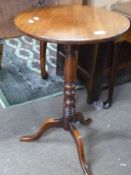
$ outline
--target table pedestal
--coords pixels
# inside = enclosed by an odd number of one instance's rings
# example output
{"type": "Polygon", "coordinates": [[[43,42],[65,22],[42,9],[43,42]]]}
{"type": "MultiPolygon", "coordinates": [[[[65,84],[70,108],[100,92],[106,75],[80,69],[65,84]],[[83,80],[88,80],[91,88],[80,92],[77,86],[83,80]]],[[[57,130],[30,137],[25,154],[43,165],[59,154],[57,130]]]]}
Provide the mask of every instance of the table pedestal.
{"type": "Polygon", "coordinates": [[[82,114],[83,113],[77,112],[76,114],[75,109],[75,91],[76,75],[77,61],[75,53],[75,49],[74,46],[70,45],[66,45],[68,46],[65,46],[66,54],[65,64],[64,73],[64,78],[65,82],[64,87],[64,105],[63,118],[58,119],[50,118],[45,121],[40,128],[36,133],[30,136],[25,136],[21,137],[20,141],[28,141],[26,142],[32,141],[38,139],[49,129],[55,127],[61,127],[70,132],[74,139],[76,143],[79,157],[80,163],[84,172],[85,175],[90,175],[89,169],[87,164],[85,158],[83,143],[82,138],[79,131],[75,128],[75,122],[79,121],[81,124],[86,125],[90,123],[91,121],[91,119],[89,119],[85,120],[82,114]]]}

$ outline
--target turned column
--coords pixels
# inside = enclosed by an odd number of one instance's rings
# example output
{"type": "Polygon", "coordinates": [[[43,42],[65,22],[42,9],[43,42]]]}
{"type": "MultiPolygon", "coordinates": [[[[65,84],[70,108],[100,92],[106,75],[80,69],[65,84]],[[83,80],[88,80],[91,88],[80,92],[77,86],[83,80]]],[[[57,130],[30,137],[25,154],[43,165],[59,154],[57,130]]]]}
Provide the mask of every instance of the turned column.
{"type": "Polygon", "coordinates": [[[64,88],[64,110],[63,114],[64,120],[64,128],[65,130],[69,130],[69,123],[70,121],[74,121],[75,113],[75,90],[76,76],[77,62],[75,53],[75,49],[74,46],[70,45],[68,45],[65,47],[66,55],[65,61],[64,74],[64,81],[65,79],[64,88]]]}

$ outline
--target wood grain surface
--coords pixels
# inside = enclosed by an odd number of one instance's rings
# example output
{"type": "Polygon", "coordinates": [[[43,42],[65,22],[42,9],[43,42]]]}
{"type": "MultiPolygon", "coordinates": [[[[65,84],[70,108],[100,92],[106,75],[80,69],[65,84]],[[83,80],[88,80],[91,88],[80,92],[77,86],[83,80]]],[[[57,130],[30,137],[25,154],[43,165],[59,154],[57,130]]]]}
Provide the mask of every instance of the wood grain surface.
{"type": "Polygon", "coordinates": [[[33,9],[22,13],[16,17],[15,22],[16,26],[23,32],[33,37],[47,41],[59,43],[69,43],[76,44],[93,43],[95,42],[109,40],[118,37],[124,33],[129,28],[130,24],[129,20],[125,17],[121,15],[114,12],[104,10],[104,9],[95,8],[90,6],[74,5],[70,6],[61,6],[38,8],[33,9]]]}

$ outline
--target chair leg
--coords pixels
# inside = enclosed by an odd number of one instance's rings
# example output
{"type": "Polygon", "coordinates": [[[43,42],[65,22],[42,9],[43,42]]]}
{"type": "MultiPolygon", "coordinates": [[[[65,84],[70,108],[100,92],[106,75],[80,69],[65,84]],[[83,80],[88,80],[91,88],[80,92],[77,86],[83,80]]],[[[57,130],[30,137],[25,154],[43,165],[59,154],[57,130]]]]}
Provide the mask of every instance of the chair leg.
{"type": "Polygon", "coordinates": [[[110,108],[112,104],[112,101],[114,89],[115,82],[117,74],[118,60],[120,55],[121,43],[114,43],[113,52],[112,58],[112,62],[111,69],[109,77],[109,83],[108,96],[107,100],[104,102],[103,103],[103,108],[106,109],[110,108]]]}
{"type": "Polygon", "coordinates": [[[43,79],[47,79],[48,77],[48,73],[46,71],[46,52],[47,42],[41,41],[40,42],[40,64],[41,72],[41,76],[43,79]]]}
{"type": "Polygon", "coordinates": [[[1,63],[2,65],[2,56],[3,48],[3,44],[1,42],[0,47],[0,70],[2,66],[1,63]]]}
{"type": "Polygon", "coordinates": [[[91,71],[90,79],[88,85],[88,89],[87,87],[88,94],[87,103],[90,104],[92,103],[92,98],[94,89],[94,85],[96,77],[96,67],[98,55],[99,48],[99,44],[96,44],[94,50],[93,60],[92,58],[93,61],[91,71]]]}

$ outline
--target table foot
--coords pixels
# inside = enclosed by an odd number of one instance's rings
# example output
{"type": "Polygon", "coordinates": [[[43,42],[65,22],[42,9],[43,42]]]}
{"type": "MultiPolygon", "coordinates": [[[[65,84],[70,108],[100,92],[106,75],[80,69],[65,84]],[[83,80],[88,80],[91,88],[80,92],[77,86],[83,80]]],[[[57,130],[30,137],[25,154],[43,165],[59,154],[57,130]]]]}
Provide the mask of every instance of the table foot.
{"type": "MultiPolygon", "coordinates": [[[[21,137],[20,141],[25,141],[27,142],[32,141],[38,139],[49,129],[53,127],[61,127],[67,131],[69,131],[75,140],[78,152],[80,163],[84,172],[85,175],[91,175],[87,164],[85,158],[83,143],[82,138],[78,130],[74,127],[75,122],[79,121],[82,124],[86,125],[90,123],[91,121],[91,119],[89,119],[85,120],[83,114],[79,112],[77,114],[75,111],[75,88],[77,64],[77,60],[75,50],[75,46],[69,45],[68,44],[65,48],[66,52],[65,66],[64,71],[64,81],[65,79],[64,88],[64,97],[63,118],[57,120],[52,118],[49,119],[45,122],[44,123],[36,133],[30,136],[25,136],[21,137]]],[[[46,45],[44,44],[43,44],[44,46],[46,45]]]]}
{"type": "Polygon", "coordinates": [[[55,127],[62,127],[62,123],[63,124],[61,119],[57,119],[49,118],[51,119],[47,119],[36,133],[32,135],[28,136],[22,136],[20,139],[20,141],[28,142],[32,142],[31,141],[39,139],[48,129],[55,127]]]}
{"type": "Polygon", "coordinates": [[[108,109],[111,108],[112,102],[109,100],[103,102],[103,107],[104,109],[108,109]]]}
{"type": "Polygon", "coordinates": [[[89,125],[92,121],[93,120],[89,118],[87,119],[86,120],[81,112],[77,112],[75,115],[75,122],[79,121],[81,124],[85,125],[89,125]]]}
{"type": "MultiPolygon", "coordinates": [[[[85,159],[84,149],[83,144],[82,138],[79,131],[75,128],[73,119],[72,121],[68,121],[69,123],[69,129],[66,131],[69,131],[73,137],[76,143],[79,157],[79,160],[85,175],[91,175],[91,172],[90,174],[89,169],[85,159]]],[[[64,128],[64,124],[65,120],[63,118],[59,119],[56,119],[50,118],[48,119],[44,122],[40,128],[35,134],[28,136],[24,136],[20,138],[20,140],[26,142],[30,142],[38,139],[49,129],[55,127],[59,127],[64,128]]],[[[78,112],[75,116],[75,120],[79,121],[83,124],[89,124],[91,121],[91,119],[85,120],[82,114],[83,113],[78,112]]]]}
{"type": "Polygon", "coordinates": [[[76,143],[78,153],[79,157],[79,160],[85,175],[91,175],[91,171],[90,173],[88,165],[85,159],[84,148],[82,138],[80,133],[75,127],[75,125],[74,127],[71,123],[70,126],[70,132],[74,139],[76,143]]]}
{"type": "Polygon", "coordinates": [[[43,79],[48,79],[49,74],[46,72],[44,72],[41,74],[42,78],[43,79]]]}

